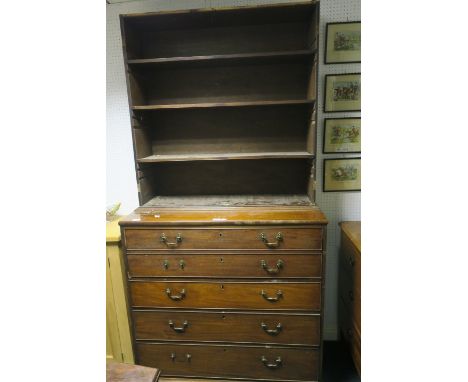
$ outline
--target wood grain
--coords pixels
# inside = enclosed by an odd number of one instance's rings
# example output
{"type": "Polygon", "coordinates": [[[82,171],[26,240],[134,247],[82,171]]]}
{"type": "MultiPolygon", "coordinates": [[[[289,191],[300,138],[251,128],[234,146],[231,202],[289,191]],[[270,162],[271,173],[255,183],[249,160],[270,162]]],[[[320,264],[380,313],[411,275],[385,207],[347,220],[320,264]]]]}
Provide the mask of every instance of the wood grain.
{"type": "Polygon", "coordinates": [[[290,254],[282,255],[268,254],[264,255],[252,254],[225,254],[219,255],[215,254],[211,255],[171,254],[127,254],[128,269],[130,277],[194,277],[217,278],[264,278],[268,279],[285,278],[321,278],[322,258],[321,253],[316,253],[304,255],[294,255],[290,254]]]}
{"type": "Polygon", "coordinates": [[[143,365],[152,366],[159,365],[163,376],[196,376],[207,377],[222,376],[226,378],[256,378],[272,380],[299,380],[314,381],[318,380],[319,360],[319,350],[312,348],[297,348],[246,346],[212,345],[195,345],[155,344],[137,343],[137,350],[139,354],[139,362],[143,365]],[[262,363],[262,357],[266,358],[268,362],[274,364],[277,357],[281,357],[282,366],[275,369],[269,369],[262,363]],[[189,361],[186,355],[190,355],[189,361]]]}
{"type": "Polygon", "coordinates": [[[132,297],[132,307],[172,308],[231,309],[298,310],[321,311],[321,282],[247,282],[215,281],[207,282],[187,281],[183,282],[175,281],[139,281],[131,280],[129,284],[132,297]],[[185,297],[177,302],[171,299],[166,292],[169,288],[171,296],[181,296],[185,290],[185,297]],[[265,297],[279,299],[275,302],[267,301],[265,297]],[[261,296],[263,291],[266,297],[261,296]],[[279,292],[283,295],[278,298],[279,292]]]}
{"type": "Polygon", "coordinates": [[[155,368],[133,365],[122,363],[109,362],[106,366],[106,382],[153,382],[157,381],[161,370],[155,368]]]}
{"type": "Polygon", "coordinates": [[[142,249],[169,250],[174,251],[181,250],[228,249],[248,249],[263,250],[271,252],[279,250],[322,250],[322,228],[287,228],[283,227],[274,229],[270,228],[234,229],[223,228],[217,229],[205,229],[201,227],[197,229],[184,228],[176,229],[137,229],[127,228],[124,232],[126,243],[128,249],[142,249]],[[162,242],[161,237],[166,237],[169,244],[162,242]],[[266,243],[260,238],[263,233],[266,243]],[[180,242],[176,242],[176,237],[180,237],[180,242]],[[280,233],[282,240],[276,238],[280,233]]]}
{"type": "Polygon", "coordinates": [[[152,311],[134,310],[132,314],[135,327],[136,340],[192,341],[233,342],[252,342],[276,344],[290,344],[314,346],[320,346],[320,314],[290,314],[246,313],[231,313],[227,312],[219,313],[211,312],[177,311],[152,311]],[[269,334],[262,328],[262,324],[266,325],[266,330],[277,330],[278,334],[269,334]],[[184,328],[183,332],[174,330],[169,324],[170,321],[176,329],[184,328]],[[185,328],[183,322],[187,323],[185,328]]]}

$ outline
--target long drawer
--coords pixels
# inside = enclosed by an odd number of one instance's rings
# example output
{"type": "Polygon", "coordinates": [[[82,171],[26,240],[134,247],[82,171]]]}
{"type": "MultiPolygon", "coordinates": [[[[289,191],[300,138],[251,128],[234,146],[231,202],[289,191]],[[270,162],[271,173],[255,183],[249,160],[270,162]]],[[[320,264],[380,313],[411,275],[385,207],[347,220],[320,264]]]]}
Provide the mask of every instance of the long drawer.
{"type": "Polygon", "coordinates": [[[339,295],[345,305],[347,310],[355,322],[360,328],[361,322],[361,299],[360,286],[353,282],[352,275],[344,271],[342,267],[340,267],[339,284],[339,295]]]}
{"type": "Polygon", "coordinates": [[[205,312],[201,313],[190,311],[143,311],[133,311],[133,318],[136,340],[158,340],[230,342],[250,342],[319,346],[320,342],[320,316],[316,314],[283,314],[255,313],[205,312]]]}
{"type": "Polygon", "coordinates": [[[131,293],[132,307],[176,308],[210,308],[233,309],[275,309],[310,310],[319,311],[321,306],[321,282],[226,282],[222,281],[204,282],[189,281],[185,282],[176,282],[130,281],[129,285],[131,293]]]}
{"type": "Polygon", "coordinates": [[[232,249],[271,250],[285,249],[306,250],[322,250],[322,227],[312,228],[253,228],[247,229],[229,228],[205,228],[193,229],[189,228],[171,229],[159,229],[146,228],[142,229],[128,228],[124,230],[125,241],[127,249],[180,250],[178,249],[197,250],[209,249],[226,250],[232,249]]]}
{"type": "Polygon", "coordinates": [[[157,344],[137,343],[136,346],[138,363],[145,366],[161,368],[163,376],[210,377],[235,378],[253,378],[273,380],[301,380],[314,381],[318,380],[319,362],[319,350],[312,348],[295,348],[252,346],[206,345],[195,345],[157,344]]]}
{"type": "Polygon", "coordinates": [[[217,255],[169,254],[148,254],[128,255],[127,260],[130,277],[217,277],[234,278],[253,277],[257,278],[290,277],[302,278],[313,277],[321,277],[322,263],[322,254],[309,254],[305,255],[289,254],[266,254],[252,254],[217,255]]]}

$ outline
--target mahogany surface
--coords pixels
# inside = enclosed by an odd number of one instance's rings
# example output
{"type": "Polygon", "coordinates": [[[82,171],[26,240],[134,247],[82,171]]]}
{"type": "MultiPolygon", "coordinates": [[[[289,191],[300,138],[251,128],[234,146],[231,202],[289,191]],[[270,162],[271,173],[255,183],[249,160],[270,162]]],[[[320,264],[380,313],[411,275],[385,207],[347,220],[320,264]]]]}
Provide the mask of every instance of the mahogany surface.
{"type": "Polygon", "coordinates": [[[341,331],[345,339],[350,343],[351,354],[358,373],[360,374],[361,362],[360,348],[361,340],[361,237],[361,224],[358,220],[357,222],[344,222],[340,223],[341,229],[341,244],[339,266],[339,319],[341,331]]]}
{"type": "Polygon", "coordinates": [[[121,363],[111,362],[106,363],[106,382],[157,382],[160,372],[160,370],[155,368],[121,363]]]}
{"type": "Polygon", "coordinates": [[[317,381],[321,379],[324,274],[327,219],[315,204],[319,9],[318,0],[303,3],[121,15],[122,39],[137,183],[140,207],[120,221],[136,363],[161,368],[163,376],[295,381],[317,381]]]}

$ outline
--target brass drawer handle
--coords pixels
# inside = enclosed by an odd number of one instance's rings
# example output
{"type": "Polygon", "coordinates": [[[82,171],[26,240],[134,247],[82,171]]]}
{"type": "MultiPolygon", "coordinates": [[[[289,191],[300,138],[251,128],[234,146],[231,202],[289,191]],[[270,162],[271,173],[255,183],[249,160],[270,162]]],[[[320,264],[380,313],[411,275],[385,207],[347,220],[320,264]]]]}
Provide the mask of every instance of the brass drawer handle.
{"type": "Polygon", "coordinates": [[[284,262],[283,260],[279,259],[276,264],[276,268],[268,268],[267,264],[265,260],[261,260],[261,267],[269,274],[278,274],[281,269],[283,268],[284,262]]]}
{"type": "Polygon", "coordinates": [[[182,243],[182,237],[180,233],[177,234],[175,240],[175,242],[169,242],[165,233],[162,233],[160,237],[160,241],[165,244],[166,244],[167,247],[174,248],[178,246],[181,241],[182,243]]]}
{"type": "MultiPolygon", "coordinates": [[[[191,354],[187,353],[186,355],[185,353],[185,359],[188,361],[186,362],[190,362],[191,358],[192,358],[191,354]]],[[[170,356],[171,360],[174,362],[176,358],[176,354],[175,353],[171,353],[170,356]]]]}
{"type": "Polygon", "coordinates": [[[170,320],[168,322],[169,327],[173,329],[175,332],[179,333],[183,333],[188,326],[188,321],[185,320],[182,325],[184,326],[180,327],[175,327],[173,322],[174,321],[170,320]]]}
{"type": "Polygon", "coordinates": [[[282,360],[280,356],[278,356],[274,362],[275,363],[269,363],[266,357],[262,355],[261,360],[262,362],[265,366],[266,367],[270,369],[276,369],[282,366],[282,360]]]}
{"type": "Polygon", "coordinates": [[[185,298],[186,293],[185,289],[183,289],[181,290],[179,295],[172,295],[171,289],[169,288],[167,288],[166,291],[167,296],[171,299],[175,301],[179,301],[185,298]]]}
{"type": "MultiPolygon", "coordinates": [[[[168,270],[169,266],[169,260],[165,259],[163,262],[163,266],[165,270],[168,270]]],[[[182,271],[185,267],[185,262],[182,258],[179,262],[179,267],[182,271]]]]}
{"type": "Polygon", "coordinates": [[[280,323],[277,324],[275,329],[268,329],[267,325],[266,324],[262,322],[261,325],[262,328],[267,334],[275,336],[279,334],[282,330],[282,324],[280,323]]]}
{"type": "Polygon", "coordinates": [[[275,248],[279,247],[281,241],[283,241],[283,237],[281,232],[278,232],[275,238],[276,240],[276,242],[269,242],[267,238],[266,239],[266,234],[262,232],[260,236],[260,238],[264,243],[267,247],[271,248],[275,248]]]}
{"type": "Polygon", "coordinates": [[[266,300],[270,302],[276,302],[281,298],[283,297],[283,292],[280,290],[279,289],[276,293],[276,297],[268,297],[266,292],[263,289],[261,292],[262,297],[266,300]]]}

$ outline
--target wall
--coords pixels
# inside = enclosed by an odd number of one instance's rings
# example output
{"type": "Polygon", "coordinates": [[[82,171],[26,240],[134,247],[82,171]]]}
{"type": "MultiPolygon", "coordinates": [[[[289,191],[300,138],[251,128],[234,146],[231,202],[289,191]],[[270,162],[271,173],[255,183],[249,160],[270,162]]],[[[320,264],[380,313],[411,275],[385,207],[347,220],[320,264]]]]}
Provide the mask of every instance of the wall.
{"type": "MultiPolygon", "coordinates": [[[[232,6],[297,2],[297,0],[287,1],[281,0],[161,0],[148,0],[120,3],[107,5],[107,174],[107,203],[122,202],[121,213],[128,213],[138,206],[137,191],[133,160],[133,151],[131,141],[131,135],[120,33],[119,14],[181,9],[232,6]]],[[[327,280],[326,289],[324,339],[337,339],[337,257],[339,245],[339,231],[338,222],[345,220],[360,220],[360,192],[346,193],[322,193],[322,141],[323,117],[334,117],[359,116],[360,113],[336,113],[323,115],[323,80],[325,74],[360,72],[360,64],[323,65],[323,52],[325,33],[325,24],[328,22],[360,20],[360,0],[321,0],[321,29],[319,79],[318,148],[317,171],[318,187],[316,201],[329,219],[327,249],[327,280]]],[[[336,156],[328,154],[324,156],[330,158],[336,156]]]]}

